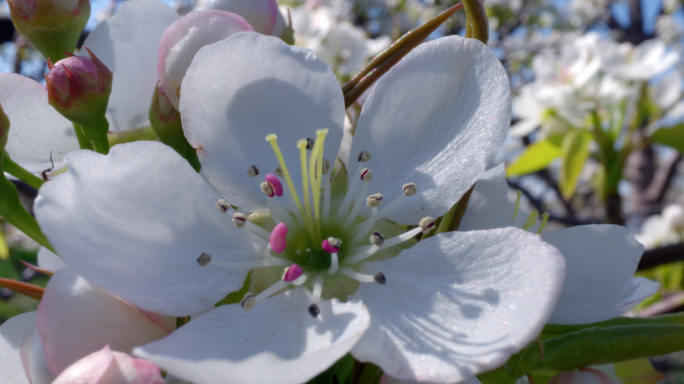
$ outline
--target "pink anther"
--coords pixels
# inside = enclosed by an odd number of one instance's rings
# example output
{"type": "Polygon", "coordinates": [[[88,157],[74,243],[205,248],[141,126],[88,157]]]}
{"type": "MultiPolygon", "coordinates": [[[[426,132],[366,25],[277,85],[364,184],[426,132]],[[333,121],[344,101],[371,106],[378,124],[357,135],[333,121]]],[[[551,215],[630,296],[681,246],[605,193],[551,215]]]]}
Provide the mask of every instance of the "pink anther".
{"type": "Polygon", "coordinates": [[[283,187],[281,182],[279,178],[276,176],[272,174],[267,174],[265,177],[266,183],[267,181],[273,190],[276,196],[281,197],[283,194],[283,187]]]}
{"type": "Polygon", "coordinates": [[[288,282],[294,281],[302,275],[302,269],[299,265],[295,264],[293,264],[289,267],[288,267],[283,276],[283,281],[288,282]]]}
{"type": "Polygon", "coordinates": [[[288,232],[287,226],[281,222],[274,228],[270,235],[269,242],[273,251],[278,254],[282,253],[286,249],[287,245],[286,240],[286,236],[288,232]]]}
{"type": "Polygon", "coordinates": [[[332,245],[330,243],[328,239],[324,239],[322,243],[322,247],[325,252],[332,253],[339,253],[340,248],[339,247],[335,247],[332,245]]]}

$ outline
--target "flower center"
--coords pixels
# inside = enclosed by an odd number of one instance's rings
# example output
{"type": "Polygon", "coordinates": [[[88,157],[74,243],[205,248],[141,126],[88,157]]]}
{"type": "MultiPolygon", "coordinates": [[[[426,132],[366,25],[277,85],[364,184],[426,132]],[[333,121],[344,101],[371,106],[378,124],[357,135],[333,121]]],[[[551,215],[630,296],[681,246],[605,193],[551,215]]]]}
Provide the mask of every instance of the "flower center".
{"type": "MultiPolygon", "coordinates": [[[[308,312],[315,317],[320,313],[318,306],[327,280],[335,279],[338,286],[340,279],[350,281],[355,288],[359,282],[384,285],[387,278],[382,272],[367,268],[366,261],[377,253],[410,240],[422,232],[428,232],[434,228],[434,218],[426,217],[413,229],[388,239],[383,236],[377,228],[378,222],[398,207],[404,199],[416,194],[418,189],[414,182],[396,186],[404,192],[398,198],[383,207],[383,197],[381,193],[368,194],[374,173],[362,165],[372,158],[369,152],[363,151],[354,158],[355,168],[349,175],[351,182],[341,203],[332,205],[331,200],[331,189],[330,162],[322,157],[325,140],[328,129],[316,130],[316,139],[302,139],[297,142],[302,178],[302,196],[299,195],[287,164],[278,145],[276,134],[267,135],[266,140],[271,146],[279,164],[273,174],[266,174],[260,186],[267,199],[270,215],[276,225],[270,232],[249,220],[247,215],[241,212],[234,213],[233,222],[237,228],[241,228],[253,242],[258,256],[251,262],[227,262],[212,259],[207,253],[203,253],[197,261],[200,266],[214,265],[219,267],[252,269],[267,266],[283,267],[282,277],[256,295],[248,293],[241,302],[245,311],[253,308],[258,302],[293,286],[301,286],[312,293],[312,304],[308,312]],[[370,208],[370,215],[361,215],[361,209],[364,204],[370,208]]],[[[215,203],[220,213],[226,213],[234,207],[222,199],[215,203]]],[[[260,174],[258,165],[250,165],[247,171],[250,176],[255,177],[260,174]]]]}

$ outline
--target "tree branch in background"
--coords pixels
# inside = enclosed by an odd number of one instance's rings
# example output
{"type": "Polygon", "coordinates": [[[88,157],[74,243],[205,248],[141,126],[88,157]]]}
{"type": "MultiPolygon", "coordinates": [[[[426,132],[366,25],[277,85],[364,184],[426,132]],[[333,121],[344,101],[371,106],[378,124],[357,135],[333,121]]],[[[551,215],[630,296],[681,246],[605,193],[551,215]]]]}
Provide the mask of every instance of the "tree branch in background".
{"type": "Polygon", "coordinates": [[[678,243],[648,250],[645,251],[638,266],[637,270],[643,270],[655,267],[661,265],[680,261],[684,261],[684,243],[678,243]]]}

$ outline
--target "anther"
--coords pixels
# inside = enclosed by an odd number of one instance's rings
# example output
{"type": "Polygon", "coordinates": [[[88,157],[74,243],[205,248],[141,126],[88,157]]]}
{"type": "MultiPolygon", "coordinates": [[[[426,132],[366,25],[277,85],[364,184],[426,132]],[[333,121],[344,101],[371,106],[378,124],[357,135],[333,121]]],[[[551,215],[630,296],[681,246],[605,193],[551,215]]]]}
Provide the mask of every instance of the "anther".
{"type": "Polygon", "coordinates": [[[222,214],[226,214],[227,212],[231,207],[229,203],[225,200],[224,199],[220,199],[215,203],[217,208],[222,214]]]}
{"type": "Polygon", "coordinates": [[[275,193],[271,185],[266,181],[265,181],[261,183],[261,189],[268,197],[272,197],[276,194],[275,193]]]}
{"type": "Polygon", "coordinates": [[[317,304],[311,304],[308,309],[309,314],[313,317],[315,318],[320,314],[320,310],[317,304]]]}
{"type": "Polygon", "coordinates": [[[385,285],[386,281],[386,277],[385,276],[382,272],[379,272],[375,274],[373,278],[374,278],[375,282],[381,285],[385,285]]]}
{"type": "Polygon", "coordinates": [[[372,244],[379,247],[383,245],[384,241],[384,237],[378,232],[373,232],[370,237],[370,240],[371,244],[372,244]]]}
{"type": "Polygon", "coordinates": [[[380,192],[376,194],[370,195],[367,199],[366,204],[367,206],[372,208],[381,206],[382,204],[383,196],[380,192]]]}
{"type": "Polygon", "coordinates": [[[326,174],[330,171],[331,167],[331,164],[329,160],[325,159],[323,159],[322,162],[323,163],[322,170],[322,174],[326,174]]]}
{"type": "Polygon", "coordinates": [[[269,242],[273,251],[278,254],[282,253],[286,249],[287,245],[286,238],[288,231],[286,224],[281,222],[282,223],[277,224],[273,230],[270,235],[269,242]]]}
{"type": "MultiPolygon", "coordinates": [[[[266,182],[268,183],[271,188],[271,189],[276,196],[281,197],[283,194],[283,189],[282,184],[279,178],[272,174],[267,174],[265,177],[266,182]]],[[[262,189],[263,191],[263,186],[262,189]]],[[[273,196],[268,196],[271,197],[273,196]]]]}
{"type": "Polygon", "coordinates": [[[417,193],[418,190],[416,184],[414,183],[407,183],[402,186],[403,191],[406,196],[411,196],[417,193]]]}
{"type": "Polygon", "coordinates": [[[285,269],[282,276],[282,280],[286,282],[290,282],[294,281],[299,278],[302,274],[302,269],[299,265],[295,264],[293,264],[289,267],[285,268],[285,269]]]}
{"type": "Polygon", "coordinates": [[[237,228],[241,228],[245,227],[247,221],[247,217],[245,214],[239,213],[234,213],[232,221],[237,228]]]}
{"type": "Polygon", "coordinates": [[[365,162],[370,160],[371,158],[371,154],[367,151],[361,151],[358,156],[357,159],[359,162],[365,162]]]}
{"type": "Polygon", "coordinates": [[[277,167],[276,167],[274,171],[275,175],[279,176],[280,177],[284,177],[284,174],[281,167],[279,166],[277,167]]]}
{"type": "Polygon", "coordinates": [[[208,253],[204,252],[206,253],[203,253],[198,257],[197,262],[199,265],[199,266],[203,267],[209,264],[212,258],[212,256],[208,253]]]}
{"type": "Polygon", "coordinates": [[[254,177],[260,174],[260,170],[259,169],[256,165],[253,165],[248,168],[247,173],[250,177],[254,177]]]}
{"type": "Polygon", "coordinates": [[[360,173],[360,179],[363,181],[371,181],[372,179],[372,172],[371,170],[367,168],[363,168],[360,173]]]}
{"type": "Polygon", "coordinates": [[[421,228],[424,233],[428,233],[433,230],[435,226],[434,219],[434,218],[428,216],[428,217],[423,218],[419,223],[420,228],[421,228]]]}
{"type": "Polygon", "coordinates": [[[340,249],[342,242],[341,240],[333,237],[329,237],[328,239],[323,240],[322,245],[322,247],[325,252],[332,253],[338,253],[340,249]]]}
{"type": "Polygon", "coordinates": [[[254,306],[256,302],[256,298],[251,292],[247,292],[249,293],[246,293],[242,301],[241,300],[241,305],[244,310],[247,311],[251,310],[254,306]]]}
{"type": "Polygon", "coordinates": [[[306,149],[308,150],[312,150],[315,144],[315,140],[311,138],[307,138],[306,141],[306,149]]]}

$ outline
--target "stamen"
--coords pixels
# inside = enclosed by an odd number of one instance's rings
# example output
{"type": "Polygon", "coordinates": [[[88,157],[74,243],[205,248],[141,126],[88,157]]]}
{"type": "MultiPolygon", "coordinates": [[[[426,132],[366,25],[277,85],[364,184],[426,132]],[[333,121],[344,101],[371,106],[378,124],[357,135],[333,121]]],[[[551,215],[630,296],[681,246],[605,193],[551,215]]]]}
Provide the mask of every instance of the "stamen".
{"type": "Polygon", "coordinates": [[[283,252],[287,247],[286,236],[288,232],[288,229],[285,223],[280,223],[275,226],[269,238],[269,242],[270,246],[275,253],[279,254],[283,252]]]}
{"type": "Polygon", "coordinates": [[[255,303],[263,300],[269,297],[283,289],[291,284],[290,282],[286,282],[282,280],[279,280],[279,281],[267,288],[256,296],[255,299],[255,303]]]}
{"type": "Polygon", "coordinates": [[[327,273],[332,275],[336,273],[338,269],[339,263],[338,255],[342,242],[342,241],[336,238],[331,237],[324,240],[322,244],[323,250],[331,254],[331,266],[327,273]]]}
{"type": "Polygon", "coordinates": [[[226,214],[231,207],[229,203],[225,200],[224,199],[220,199],[215,203],[217,208],[222,214],[226,214]]]}
{"type": "Polygon", "coordinates": [[[273,265],[284,267],[288,267],[292,264],[286,260],[278,258],[272,255],[271,252],[272,249],[270,244],[264,248],[263,256],[266,261],[273,265]]]}
{"type": "Polygon", "coordinates": [[[371,154],[367,151],[361,151],[357,157],[357,161],[360,162],[365,162],[370,160],[371,158],[371,154]]]}
{"type": "Polygon", "coordinates": [[[541,234],[543,231],[547,223],[550,216],[551,215],[547,212],[544,212],[542,216],[542,222],[537,232],[537,234],[541,234]]]}
{"type": "Polygon", "coordinates": [[[235,213],[233,216],[232,221],[237,228],[244,228],[248,222],[247,217],[245,214],[239,213],[235,213]]]}
{"type": "Polygon", "coordinates": [[[525,222],[522,227],[523,231],[528,229],[535,224],[537,219],[539,215],[537,210],[535,208],[530,214],[525,222]]]}
{"type": "Polygon", "coordinates": [[[250,177],[254,177],[260,174],[260,170],[259,169],[256,165],[252,165],[247,169],[247,173],[250,177]]]}
{"type": "Polygon", "coordinates": [[[268,208],[272,218],[276,224],[278,224],[284,222],[284,219],[282,219],[280,213],[281,213],[276,206],[277,202],[276,204],[274,197],[269,197],[268,196],[267,201],[268,208]]]}
{"type": "Polygon", "coordinates": [[[327,222],[330,216],[331,194],[331,186],[330,177],[326,176],[327,177],[323,177],[324,200],[323,215],[323,220],[327,222]]]}
{"type": "MultiPolygon", "coordinates": [[[[289,188],[291,196],[295,203],[301,215],[300,217],[305,217],[305,212],[300,201],[286,165],[281,151],[277,143],[277,136],[274,134],[270,134],[266,136],[266,139],[270,144],[277,158],[284,176],[289,188]]],[[[310,227],[307,220],[303,220],[311,235],[313,232],[313,226],[310,227]]]]}
{"type": "Polygon", "coordinates": [[[355,175],[359,174],[360,163],[358,163],[354,172],[350,173],[351,184],[348,188],[347,192],[343,201],[338,210],[336,218],[340,220],[348,214],[350,205],[353,197],[354,197],[356,189],[361,179],[360,177],[355,177],[355,175]]]}
{"type": "Polygon", "coordinates": [[[262,228],[249,221],[247,215],[238,212],[234,214],[232,221],[237,228],[246,228],[254,233],[258,236],[264,239],[268,239],[270,237],[270,233],[262,228]]]}
{"type": "Polygon", "coordinates": [[[320,310],[317,304],[311,304],[308,309],[309,314],[313,317],[315,318],[320,314],[320,310]]]}
{"type": "Polygon", "coordinates": [[[364,181],[362,189],[355,203],[354,207],[349,215],[343,224],[343,227],[349,227],[354,221],[358,215],[363,204],[361,204],[361,199],[367,194],[369,186],[369,182],[372,178],[372,172],[368,169],[363,169],[360,178],[364,181]]]}
{"type": "Polygon", "coordinates": [[[435,227],[434,218],[428,216],[428,217],[423,218],[419,223],[419,227],[422,228],[422,229],[424,233],[428,233],[432,231],[435,227]]]}
{"type": "Polygon", "coordinates": [[[247,292],[249,293],[246,293],[242,301],[241,300],[241,305],[244,310],[247,311],[251,310],[255,305],[256,303],[256,298],[251,292],[247,292]]]}
{"type": "Polygon", "coordinates": [[[318,276],[314,281],[313,285],[312,300],[314,304],[318,304],[320,301],[321,296],[322,292],[323,280],[321,276],[318,276]]]}
{"type": "Polygon", "coordinates": [[[340,273],[344,274],[344,275],[360,282],[376,282],[379,284],[384,284],[385,282],[384,274],[379,272],[374,275],[367,275],[359,273],[350,268],[341,268],[340,273]]]}
{"type": "Polygon", "coordinates": [[[404,199],[409,196],[413,196],[418,191],[417,186],[413,183],[407,183],[402,186],[402,194],[389,204],[385,206],[382,210],[375,212],[363,222],[356,227],[355,236],[352,242],[355,243],[359,242],[371,229],[375,223],[401,204],[404,199]]]}
{"type": "Polygon", "coordinates": [[[284,177],[284,174],[281,167],[279,166],[275,168],[274,173],[276,175],[280,177],[284,177]]]}
{"type": "Polygon", "coordinates": [[[279,178],[272,174],[267,174],[265,177],[266,182],[271,186],[271,188],[276,196],[281,197],[283,194],[283,189],[282,184],[279,179],[279,178]]]}
{"type": "Polygon", "coordinates": [[[305,209],[308,221],[311,219],[311,212],[309,196],[309,179],[307,166],[307,152],[308,140],[300,139],[297,144],[297,147],[300,151],[300,160],[302,176],[302,180],[304,200],[305,209]]]}
{"type": "Polygon", "coordinates": [[[275,193],[271,185],[266,181],[263,181],[260,186],[263,193],[267,195],[269,198],[274,196],[276,194],[275,193]]]}
{"type": "Polygon", "coordinates": [[[378,247],[383,245],[384,241],[384,237],[378,232],[373,232],[375,233],[371,234],[370,239],[371,244],[378,246],[378,247]]]}
{"type": "Polygon", "coordinates": [[[206,253],[203,253],[198,257],[197,262],[201,268],[207,265],[211,262],[212,256],[208,253],[204,252],[206,253]]]}
{"type": "Polygon", "coordinates": [[[282,280],[287,282],[291,282],[296,280],[297,279],[301,276],[302,276],[302,269],[299,265],[295,264],[293,264],[289,267],[285,268],[285,269],[282,276],[282,280]]]}
{"type": "Polygon", "coordinates": [[[519,209],[519,207],[521,199],[522,191],[518,190],[517,193],[516,202],[514,210],[513,220],[515,221],[516,220],[519,209]]]}
{"type": "Polygon", "coordinates": [[[292,280],[292,284],[296,286],[300,286],[305,283],[307,279],[307,275],[305,274],[303,274],[293,281],[292,280]]]}
{"type": "Polygon", "coordinates": [[[323,162],[323,150],[325,138],[329,130],[325,128],[316,131],[317,137],[311,153],[309,164],[309,173],[313,196],[314,210],[314,222],[316,231],[317,239],[320,239],[321,235],[320,220],[320,195],[322,178],[323,162]]]}
{"type": "Polygon", "coordinates": [[[415,183],[407,183],[402,186],[402,189],[405,195],[408,196],[412,196],[417,193],[418,189],[415,183]]]}
{"type": "Polygon", "coordinates": [[[313,150],[314,146],[316,141],[315,140],[311,138],[307,138],[306,141],[306,149],[309,150],[313,150]]]}
{"type": "Polygon", "coordinates": [[[378,207],[382,205],[383,196],[381,193],[377,193],[369,196],[366,201],[366,205],[369,207],[374,208],[378,207]]]}

